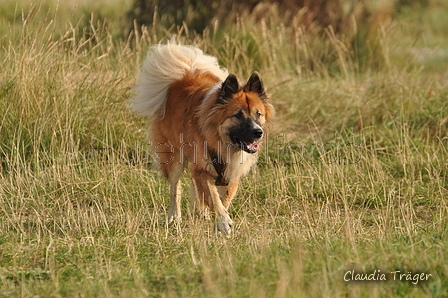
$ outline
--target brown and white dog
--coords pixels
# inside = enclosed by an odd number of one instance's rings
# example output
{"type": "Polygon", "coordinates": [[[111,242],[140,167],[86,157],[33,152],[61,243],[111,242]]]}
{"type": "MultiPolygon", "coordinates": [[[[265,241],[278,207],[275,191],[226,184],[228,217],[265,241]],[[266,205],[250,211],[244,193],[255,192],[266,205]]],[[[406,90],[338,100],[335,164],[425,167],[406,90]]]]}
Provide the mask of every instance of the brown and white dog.
{"type": "Polygon", "coordinates": [[[181,220],[181,175],[185,167],[189,164],[192,180],[190,188],[190,197],[193,206],[198,213],[206,217],[209,210],[213,212],[215,219],[215,231],[220,231],[227,235],[231,233],[232,222],[227,210],[236,193],[240,177],[246,174],[256,162],[261,143],[274,116],[274,108],[268,101],[268,96],[258,73],[254,72],[245,85],[240,85],[235,75],[231,74],[219,66],[216,58],[205,54],[198,47],[181,45],[173,40],[165,44],[160,44],[151,47],[141,69],[135,89],[135,95],[131,100],[131,108],[138,114],[151,117],[150,131],[151,141],[155,162],[170,182],[170,206],[168,214],[168,221],[181,220]]]}

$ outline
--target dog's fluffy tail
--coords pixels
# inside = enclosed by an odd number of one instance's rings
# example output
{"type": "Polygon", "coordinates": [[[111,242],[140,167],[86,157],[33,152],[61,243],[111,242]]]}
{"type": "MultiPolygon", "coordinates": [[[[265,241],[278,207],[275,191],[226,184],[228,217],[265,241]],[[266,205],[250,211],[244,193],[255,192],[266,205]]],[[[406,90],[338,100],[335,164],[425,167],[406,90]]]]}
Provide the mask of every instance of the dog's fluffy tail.
{"type": "Polygon", "coordinates": [[[172,83],[183,78],[187,71],[192,72],[197,69],[212,73],[222,80],[224,80],[228,74],[226,69],[220,68],[216,57],[211,56],[204,54],[198,47],[181,45],[174,38],[166,44],[160,44],[150,47],[148,54],[142,66],[139,74],[137,83],[134,89],[135,93],[134,97],[130,100],[131,104],[131,108],[136,114],[144,116],[150,116],[157,115],[163,118],[165,109],[167,90],[172,83]]]}

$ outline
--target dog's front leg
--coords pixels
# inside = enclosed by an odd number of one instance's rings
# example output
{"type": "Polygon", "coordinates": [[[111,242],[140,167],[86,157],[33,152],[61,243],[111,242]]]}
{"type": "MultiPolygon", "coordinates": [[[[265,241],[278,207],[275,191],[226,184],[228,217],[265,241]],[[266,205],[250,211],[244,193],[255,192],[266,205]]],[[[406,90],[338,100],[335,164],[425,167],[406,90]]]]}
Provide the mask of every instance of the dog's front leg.
{"type": "Polygon", "coordinates": [[[226,210],[228,209],[231,203],[231,202],[235,196],[238,188],[239,180],[230,180],[229,184],[226,186],[218,186],[218,192],[220,196],[222,203],[226,210]]]}
{"type": "Polygon", "coordinates": [[[196,187],[198,198],[202,204],[207,205],[214,214],[215,218],[215,232],[221,232],[227,236],[231,235],[231,229],[233,225],[233,222],[230,218],[226,208],[223,204],[219,195],[217,188],[215,184],[215,178],[207,172],[201,169],[197,169],[193,167],[191,170],[193,180],[196,187]]]}
{"type": "Polygon", "coordinates": [[[231,229],[233,225],[233,221],[231,220],[226,207],[223,204],[220,197],[214,180],[207,180],[207,184],[210,191],[211,199],[213,207],[215,214],[215,232],[221,232],[225,235],[229,237],[231,233],[231,229]]]}

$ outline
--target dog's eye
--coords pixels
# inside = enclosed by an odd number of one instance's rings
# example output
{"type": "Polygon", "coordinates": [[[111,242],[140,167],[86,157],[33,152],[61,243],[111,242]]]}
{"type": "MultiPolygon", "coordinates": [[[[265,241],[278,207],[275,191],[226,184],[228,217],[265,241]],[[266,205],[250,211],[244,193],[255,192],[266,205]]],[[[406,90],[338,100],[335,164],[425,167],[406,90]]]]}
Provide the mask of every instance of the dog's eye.
{"type": "Polygon", "coordinates": [[[257,117],[261,117],[263,115],[258,111],[256,111],[256,115],[257,117]]]}
{"type": "Polygon", "coordinates": [[[242,111],[240,111],[234,115],[232,116],[239,119],[243,117],[243,115],[242,111]]]}

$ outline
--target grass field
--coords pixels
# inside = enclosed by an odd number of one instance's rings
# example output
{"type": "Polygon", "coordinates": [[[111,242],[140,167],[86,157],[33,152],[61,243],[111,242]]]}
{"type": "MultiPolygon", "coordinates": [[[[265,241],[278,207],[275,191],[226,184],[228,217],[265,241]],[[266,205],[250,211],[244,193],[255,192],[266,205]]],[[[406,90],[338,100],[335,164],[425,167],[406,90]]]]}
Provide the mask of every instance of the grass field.
{"type": "MultiPolygon", "coordinates": [[[[270,9],[262,21],[247,13],[235,24],[212,24],[200,36],[184,28],[163,28],[157,24],[128,35],[124,30],[123,10],[132,1],[72,1],[44,1],[40,4],[4,0],[0,9],[0,222],[0,297],[448,297],[448,57],[447,4],[443,1],[430,1],[426,7],[409,7],[371,26],[372,35],[362,35],[362,28],[358,27],[359,43],[351,43],[332,31],[299,30],[294,22],[287,24],[270,9]],[[276,124],[261,155],[260,162],[245,178],[230,211],[236,231],[230,239],[214,236],[212,224],[190,215],[188,198],[183,199],[184,220],[180,226],[167,226],[165,222],[169,197],[168,184],[151,166],[152,158],[146,143],[146,120],[132,115],[127,106],[137,72],[148,46],[174,34],[187,44],[195,43],[206,52],[218,57],[222,65],[245,80],[253,70],[260,71],[277,112],[276,124]],[[364,277],[377,280],[356,281],[364,277]]],[[[188,174],[184,179],[184,193],[188,194],[188,174]]]]}

